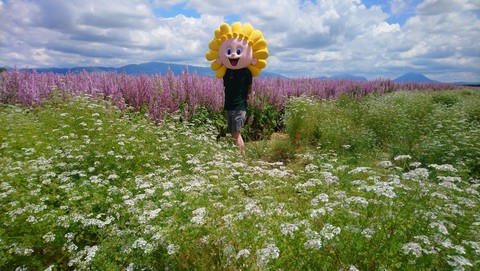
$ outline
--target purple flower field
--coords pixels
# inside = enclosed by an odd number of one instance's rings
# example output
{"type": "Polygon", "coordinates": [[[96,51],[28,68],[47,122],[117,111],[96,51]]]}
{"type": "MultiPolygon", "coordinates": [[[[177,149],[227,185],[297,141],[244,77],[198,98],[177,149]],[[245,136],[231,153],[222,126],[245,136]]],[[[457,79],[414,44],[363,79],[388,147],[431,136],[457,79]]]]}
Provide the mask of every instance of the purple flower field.
{"type": "MultiPolygon", "coordinates": [[[[179,111],[187,117],[192,116],[200,106],[214,112],[221,112],[223,104],[223,85],[221,80],[214,78],[185,73],[177,77],[171,73],[165,75],[131,75],[112,73],[70,73],[65,75],[52,73],[26,72],[15,70],[10,70],[0,73],[0,102],[4,104],[21,104],[27,106],[38,106],[53,96],[75,96],[87,94],[97,98],[102,97],[112,100],[116,106],[122,109],[130,107],[136,110],[148,113],[153,120],[160,122],[166,113],[179,111]]],[[[288,97],[309,96],[317,97],[323,99],[334,98],[343,93],[353,97],[361,97],[370,93],[381,94],[394,91],[409,90],[431,91],[457,89],[458,85],[442,83],[396,83],[388,79],[380,79],[369,81],[360,81],[345,79],[336,79],[324,80],[305,78],[290,79],[284,78],[255,78],[253,88],[255,92],[255,98],[251,106],[256,109],[263,109],[267,104],[280,111],[288,97]]]]}

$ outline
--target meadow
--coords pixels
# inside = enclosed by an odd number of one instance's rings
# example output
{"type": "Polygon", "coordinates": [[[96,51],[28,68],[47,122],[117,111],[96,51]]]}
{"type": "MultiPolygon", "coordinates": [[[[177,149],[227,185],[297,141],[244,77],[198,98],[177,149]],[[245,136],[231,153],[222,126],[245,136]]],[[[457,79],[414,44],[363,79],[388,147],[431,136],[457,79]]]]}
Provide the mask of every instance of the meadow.
{"type": "Polygon", "coordinates": [[[220,80],[185,74],[181,76],[132,76],[112,74],[70,74],[66,76],[9,71],[0,73],[0,222],[0,269],[11,270],[376,270],[479,270],[480,263],[480,91],[447,85],[396,84],[388,80],[366,82],[302,79],[255,79],[256,98],[249,112],[254,118],[248,127],[250,139],[247,143],[247,157],[242,159],[229,137],[218,137],[224,123],[221,117],[222,93],[220,80]]]}

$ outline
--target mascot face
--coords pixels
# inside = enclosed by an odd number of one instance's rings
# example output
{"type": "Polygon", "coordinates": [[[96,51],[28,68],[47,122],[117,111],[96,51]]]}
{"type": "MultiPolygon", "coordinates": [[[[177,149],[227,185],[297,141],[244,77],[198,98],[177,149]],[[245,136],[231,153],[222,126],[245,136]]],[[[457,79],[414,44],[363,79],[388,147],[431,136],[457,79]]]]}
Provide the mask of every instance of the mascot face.
{"type": "Polygon", "coordinates": [[[215,30],[214,37],[209,44],[209,50],[206,54],[206,59],[213,62],[211,64],[211,69],[216,71],[216,78],[222,78],[227,69],[237,69],[248,68],[251,72],[253,77],[258,76],[262,69],[266,67],[266,60],[269,55],[267,48],[267,43],[260,30],[256,30],[249,24],[242,26],[240,22],[235,22],[231,26],[225,23],[215,30]]]}
{"type": "Polygon", "coordinates": [[[232,38],[223,42],[219,50],[219,57],[216,61],[224,65],[229,69],[240,69],[248,67],[253,61],[252,50],[248,43],[242,39],[238,38],[232,38]]]}

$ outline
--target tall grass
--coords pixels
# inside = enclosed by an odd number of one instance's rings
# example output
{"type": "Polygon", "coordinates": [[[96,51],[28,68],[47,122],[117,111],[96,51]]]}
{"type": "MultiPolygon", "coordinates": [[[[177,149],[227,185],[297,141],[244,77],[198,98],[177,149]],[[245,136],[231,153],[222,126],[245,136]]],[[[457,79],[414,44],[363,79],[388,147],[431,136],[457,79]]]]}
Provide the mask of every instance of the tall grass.
{"type": "Polygon", "coordinates": [[[296,148],[319,147],[342,154],[353,162],[362,163],[369,161],[375,162],[381,159],[392,159],[397,156],[408,154],[414,159],[425,164],[438,163],[455,165],[478,177],[480,162],[480,123],[477,116],[480,105],[480,95],[478,91],[466,90],[462,91],[432,92],[413,92],[401,91],[380,96],[374,95],[368,96],[362,99],[354,99],[344,95],[334,100],[320,100],[303,97],[290,100],[285,118],[286,131],[290,137],[292,146],[296,148]]]}
{"type": "MultiPolygon", "coordinates": [[[[478,159],[477,115],[469,115],[477,111],[478,93],[441,93],[442,97],[420,94],[417,99],[429,101],[426,114],[400,105],[410,103],[410,93],[393,93],[382,98],[370,97],[363,102],[348,98],[321,102],[302,99],[294,101],[286,107],[286,115],[301,118],[297,159],[302,161],[291,167],[283,163],[258,160],[242,161],[232,141],[217,140],[213,121],[199,116],[183,122],[183,113],[165,114],[161,126],[150,122],[140,113],[119,110],[112,102],[85,96],[55,98],[39,107],[4,105],[0,106],[0,222],[0,269],[11,270],[322,270],[478,270],[480,264],[479,179],[464,173],[468,159],[478,159]],[[412,153],[394,153],[392,131],[383,131],[382,125],[367,124],[367,116],[383,123],[381,111],[402,118],[418,114],[418,120],[440,117],[437,122],[428,124],[433,130],[411,121],[407,124],[395,123],[388,128],[410,136],[410,132],[400,130],[414,124],[426,131],[414,148],[433,151],[422,161],[412,153]],[[385,150],[387,154],[377,165],[344,159],[346,151],[385,150]],[[343,141],[330,127],[330,144],[324,137],[323,124],[335,126],[335,115],[341,116],[338,126],[350,140],[343,141]],[[436,156],[449,140],[453,140],[451,164],[445,164],[442,156],[436,156]],[[374,140],[363,143],[367,135],[372,135],[374,140]],[[335,114],[328,114],[325,108],[331,109],[335,114]],[[361,117],[354,117],[356,111],[362,113],[361,117]]],[[[287,118],[286,128],[296,139],[291,119],[287,118]]]]}

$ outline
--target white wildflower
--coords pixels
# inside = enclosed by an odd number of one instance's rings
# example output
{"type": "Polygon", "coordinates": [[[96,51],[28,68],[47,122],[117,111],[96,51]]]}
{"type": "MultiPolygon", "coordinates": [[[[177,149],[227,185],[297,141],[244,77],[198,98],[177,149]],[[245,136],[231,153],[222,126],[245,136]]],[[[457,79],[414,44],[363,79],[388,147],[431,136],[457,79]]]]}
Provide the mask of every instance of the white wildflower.
{"type": "Polygon", "coordinates": [[[280,225],[281,230],[283,235],[288,235],[293,236],[294,232],[295,232],[300,228],[295,224],[288,223],[284,223],[280,225]]]}
{"type": "Polygon", "coordinates": [[[410,167],[417,168],[421,166],[423,164],[420,162],[413,162],[409,164],[410,167]]]}
{"type": "Polygon", "coordinates": [[[432,228],[438,228],[439,231],[443,234],[447,235],[449,233],[447,228],[446,227],[443,222],[432,222],[428,225],[432,228]]]}
{"type": "Polygon", "coordinates": [[[312,239],[305,242],[304,244],[304,248],[309,249],[319,250],[322,246],[322,240],[319,238],[315,238],[317,239],[312,239]]]}
{"type": "Polygon", "coordinates": [[[373,235],[375,232],[376,231],[372,228],[366,228],[360,233],[364,236],[366,237],[364,238],[370,239],[373,235]]]}
{"type": "Polygon", "coordinates": [[[33,249],[29,248],[25,248],[21,254],[22,255],[27,256],[33,253],[34,251],[33,249]]]}
{"type": "Polygon", "coordinates": [[[393,165],[391,161],[385,160],[386,161],[381,161],[379,162],[380,166],[382,166],[384,168],[388,168],[392,166],[393,165]]]}
{"type": "Polygon", "coordinates": [[[390,186],[390,184],[386,182],[382,182],[374,185],[369,186],[365,186],[361,187],[363,189],[367,191],[373,191],[379,196],[385,196],[389,198],[394,198],[396,195],[397,194],[393,191],[394,187],[390,186]]]}
{"type": "Polygon", "coordinates": [[[74,244],[70,244],[69,246],[68,244],[67,250],[70,252],[74,251],[78,249],[78,246],[74,244]]]}
{"type": "Polygon", "coordinates": [[[68,264],[70,266],[79,265],[84,268],[80,269],[85,269],[89,262],[91,262],[94,257],[95,257],[96,253],[99,249],[99,246],[95,245],[96,246],[86,246],[84,250],[78,252],[75,257],[70,260],[68,264]]]}
{"type": "Polygon", "coordinates": [[[202,236],[200,240],[201,243],[203,244],[207,244],[209,243],[210,235],[204,235],[206,236],[202,236]]]}
{"type": "Polygon", "coordinates": [[[298,183],[295,185],[295,189],[299,192],[306,193],[310,193],[310,191],[308,191],[308,187],[313,187],[317,185],[316,183],[311,180],[306,181],[308,182],[302,183],[298,183]]]}
{"type": "Polygon", "coordinates": [[[236,258],[237,260],[242,257],[246,258],[250,255],[250,251],[247,249],[243,249],[241,250],[237,253],[236,258]]]}
{"type": "Polygon", "coordinates": [[[339,177],[333,175],[331,172],[323,171],[321,173],[325,180],[325,183],[328,185],[334,184],[338,184],[339,177]]]}
{"type": "Polygon", "coordinates": [[[180,247],[177,245],[173,244],[169,244],[167,247],[167,253],[170,255],[176,254],[179,250],[180,247]]]}
{"type": "Polygon", "coordinates": [[[199,225],[203,225],[205,222],[206,208],[204,207],[200,208],[199,208],[191,212],[195,216],[193,216],[190,221],[195,224],[199,225]]]}
{"type": "Polygon", "coordinates": [[[147,241],[145,240],[141,237],[139,239],[135,240],[133,244],[132,243],[132,248],[139,248],[144,249],[146,246],[147,245],[147,241]]]}
{"type": "Polygon", "coordinates": [[[312,172],[318,169],[318,166],[313,164],[309,164],[305,166],[305,170],[308,172],[312,172]]]}
{"type": "Polygon", "coordinates": [[[347,268],[349,269],[342,269],[339,271],[359,271],[359,269],[358,269],[353,265],[351,265],[347,268]]]}
{"type": "Polygon", "coordinates": [[[311,210],[310,213],[310,217],[313,218],[319,218],[317,217],[322,216],[326,214],[327,212],[326,208],[322,207],[323,208],[315,209],[311,210]]]}
{"type": "Polygon", "coordinates": [[[371,168],[369,167],[358,167],[348,172],[348,174],[367,173],[371,171],[371,168]]]}
{"type": "Polygon", "coordinates": [[[311,205],[316,206],[317,206],[320,201],[325,203],[329,201],[329,196],[326,194],[323,193],[318,195],[313,199],[311,201],[311,205]]]}
{"type": "Polygon", "coordinates": [[[402,175],[403,179],[410,180],[424,180],[428,178],[429,176],[429,172],[427,169],[423,168],[417,168],[415,169],[405,173],[402,175]]]}
{"type": "Polygon", "coordinates": [[[258,259],[257,259],[259,267],[265,268],[270,260],[273,259],[277,259],[280,255],[280,251],[276,245],[274,244],[270,244],[265,248],[261,249],[257,251],[258,259]]]}
{"type": "Polygon", "coordinates": [[[135,264],[134,263],[130,263],[125,270],[126,271],[134,271],[135,269],[135,264]]]}
{"type": "Polygon", "coordinates": [[[55,240],[55,234],[51,233],[53,232],[49,232],[46,234],[42,236],[44,237],[42,237],[46,243],[51,242],[55,240]]]}
{"type": "Polygon", "coordinates": [[[411,242],[404,244],[402,248],[404,253],[405,254],[412,254],[416,256],[417,258],[421,256],[422,254],[422,248],[420,245],[420,244],[413,242],[411,242]]]}
{"type": "Polygon", "coordinates": [[[257,202],[251,201],[245,207],[245,213],[248,214],[260,214],[262,213],[262,209],[255,203],[257,202]]]}
{"type": "Polygon", "coordinates": [[[99,248],[98,246],[94,246],[90,247],[88,246],[84,248],[88,249],[87,250],[87,257],[86,255],[85,260],[86,262],[90,262],[93,258],[97,252],[97,251],[99,248]]]}
{"type": "Polygon", "coordinates": [[[456,245],[453,247],[455,251],[459,254],[466,254],[466,251],[464,247],[460,245],[456,245]]]}
{"type": "Polygon", "coordinates": [[[407,160],[413,158],[409,155],[399,155],[395,157],[394,158],[395,161],[402,160],[407,160]]]}
{"type": "Polygon", "coordinates": [[[225,224],[229,226],[232,225],[232,224],[235,219],[233,215],[232,214],[228,214],[224,216],[222,216],[222,220],[226,223],[225,224]]]}
{"type": "Polygon", "coordinates": [[[369,202],[368,201],[366,198],[358,196],[356,196],[346,199],[346,202],[349,203],[359,203],[359,204],[364,206],[364,207],[368,205],[369,202]]]}
{"type": "Polygon", "coordinates": [[[449,198],[449,197],[441,193],[437,192],[433,192],[431,195],[432,197],[436,197],[436,198],[444,200],[448,200],[449,198]]]}
{"type": "Polygon", "coordinates": [[[462,189],[458,188],[454,183],[447,181],[442,181],[444,182],[439,183],[439,185],[448,189],[459,191],[462,191],[462,189]]]}
{"type": "Polygon", "coordinates": [[[158,208],[154,210],[145,210],[143,213],[139,218],[140,222],[145,223],[147,221],[149,221],[157,217],[159,213],[160,213],[162,209],[160,208],[158,208]]]}
{"type": "Polygon", "coordinates": [[[334,226],[330,224],[325,224],[325,225],[321,231],[320,234],[328,240],[332,239],[333,238],[341,232],[341,228],[339,227],[334,226]]]}
{"type": "Polygon", "coordinates": [[[437,176],[437,179],[441,181],[456,183],[460,183],[462,182],[462,178],[461,177],[447,176],[437,176]]]}
{"type": "Polygon", "coordinates": [[[462,256],[456,255],[449,255],[447,256],[448,260],[448,264],[453,267],[456,269],[454,270],[465,270],[464,266],[473,266],[473,264],[467,259],[462,256]]]}
{"type": "Polygon", "coordinates": [[[120,178],[119,177],[117,174],[113,173],[111,174],[107,177],[108,180],[112,180],[120,178]]]}
{"type": "Polygon", "coordinates": [[[151,252],[154,248],[152,244],[149,244],[146,240],[141,237],[139,239],[135,240],[132,246],[133,249],[137,248],[141,249],[147,254],[151,252]]]}
{"type": "Polygon", "coordinates": [[[224,204],[223,204],[220,202],[216,202],[212,204],[212,206],[218,209],[221,209],[225,207],[224,204]]]}
{"type": "Polygon", "coordinates": [[[444,164],[440,165],[434,164],[430,164],[429,167],[431,167],[439,171],[448,172],[457,172],[458,170],[451,165],[449,164],[444,164]]]}

